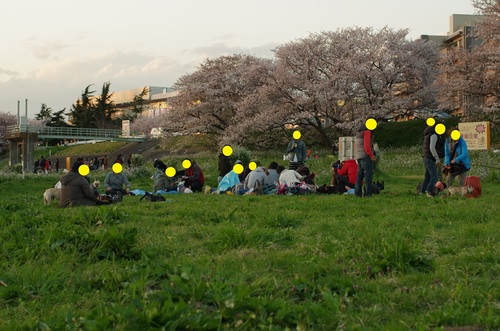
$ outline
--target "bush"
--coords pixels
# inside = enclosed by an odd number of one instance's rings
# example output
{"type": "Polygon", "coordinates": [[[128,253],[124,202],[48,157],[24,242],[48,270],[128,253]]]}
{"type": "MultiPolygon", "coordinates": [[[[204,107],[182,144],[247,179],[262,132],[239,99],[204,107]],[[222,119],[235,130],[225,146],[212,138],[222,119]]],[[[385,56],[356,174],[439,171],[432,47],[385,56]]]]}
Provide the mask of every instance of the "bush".
{"type": "Polygon", "coordinates": [[[144,163],[144,159],[142,155],[140,154],[132,154],[131,157],[131,165],[135,167],[138,166],[142,166],[144,163]]]}
{"type": "Polygon", "coordinates": [[[233,153],[231,157],[231,162],[234,164],[235,161],[238,160],[242,161],[243,165],[248,165],[251,160],[253,159],[253,155],[252,152],[243,147],[239,146],[235,146],[237,147],[233,147],[233,153]]]}

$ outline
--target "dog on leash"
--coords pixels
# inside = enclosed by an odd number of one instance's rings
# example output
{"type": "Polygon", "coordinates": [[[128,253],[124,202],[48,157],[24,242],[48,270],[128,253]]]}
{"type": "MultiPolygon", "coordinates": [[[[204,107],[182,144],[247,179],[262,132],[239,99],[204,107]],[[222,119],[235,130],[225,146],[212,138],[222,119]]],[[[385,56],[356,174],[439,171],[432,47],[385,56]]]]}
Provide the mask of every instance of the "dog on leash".
{"type": "Polygon", "coordinates": [[[449,196],[453,195],[466,196],[466,195],[474,192],[474,188],[469,186],[450,186],[448,189],[448,194],[449,196]]]}
{"type": "Polygon", "coordinates": [[[59,201],[60,199],[61,189],[59,188],[50,188],[46,190],[43,195],[44,205],[51,205],[49,204],[53,201],[51,200],[55,200],[59,201]]]}

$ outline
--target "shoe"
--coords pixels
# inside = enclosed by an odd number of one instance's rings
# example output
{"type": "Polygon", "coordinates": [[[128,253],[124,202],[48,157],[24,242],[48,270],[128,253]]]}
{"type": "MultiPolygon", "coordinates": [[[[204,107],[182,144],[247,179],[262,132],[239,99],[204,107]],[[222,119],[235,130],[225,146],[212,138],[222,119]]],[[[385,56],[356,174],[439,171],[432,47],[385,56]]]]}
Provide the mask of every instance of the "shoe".
{"type": "Polygon", "coordinates": [[[431,198],[434,196],[428,192],[426,192],[426,197],[431,198]]]}
{"type": "Polygon", "coordinates": [[[121,203],[123,198],[123,194],[121,192],[117,192],[117,193],[113,199],[112,203],[121,203]]]}
{"type": "Polygon", "coordinates": [[[203,193],[206,194],[210,194],[210,191],[211,187],[209,186],[205,186],[203,189],[203,193]]]}

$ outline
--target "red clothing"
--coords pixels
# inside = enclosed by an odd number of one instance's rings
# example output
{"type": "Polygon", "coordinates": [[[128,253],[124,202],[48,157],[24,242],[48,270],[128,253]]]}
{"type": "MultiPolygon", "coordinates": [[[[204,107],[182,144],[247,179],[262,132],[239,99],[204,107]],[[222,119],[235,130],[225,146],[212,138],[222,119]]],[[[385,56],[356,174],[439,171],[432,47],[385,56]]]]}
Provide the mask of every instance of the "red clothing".
{"type": "Polygon", "coordinates": [[[343,162],[342,167],[337,169],[337,174],[341,176],[344,176],[348,178],[349,183],[354,184],[356,183],[356,179],[358,170],[358,166],[355,160],[347,160],[343,162]]]}
{"type": "Polygon", "coordinates": [[[204,177],[203,173],[201,169],[197,164],[193,162],[191,167],[187,169],[186,168],[185,175],[189,177],[185,181],[186,186],[190,186],[193,182],[200,182],[202,186],[203,184],[204,186],[204,177]]]}
{"type": "Polygon", "coordinates": [[[372,159],[374,158],[374,155],[371,146],[371,142],[372,134],[370,130],[365,130],[364,135],[364,148],[367,155],[372,159]]]}

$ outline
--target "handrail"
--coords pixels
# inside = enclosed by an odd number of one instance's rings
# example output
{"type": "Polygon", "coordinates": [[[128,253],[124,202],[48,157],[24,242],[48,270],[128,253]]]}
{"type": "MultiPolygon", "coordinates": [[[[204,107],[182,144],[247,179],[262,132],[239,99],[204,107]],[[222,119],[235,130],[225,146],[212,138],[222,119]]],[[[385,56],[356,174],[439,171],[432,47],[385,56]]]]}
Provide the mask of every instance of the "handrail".
{"type": "Polygon", "coordinates": [[[38,127],[33,128],[26,125],[9,125],[7,128],[7,134],[11,135],[22,132],[25,133],[36,133],[40,136],[48,136],[52,138],[59,137],[67,137],[69,138],[74,137],[78,139],[84,139],[87,137],[92,139],[101,138],[107,140],[115,138],[119,138],[125,140],[140,139],[144,139],[145,135],[129,136],[122,136],[122,130],[112,129],[85,128],[75,127],[38,127]]]}

